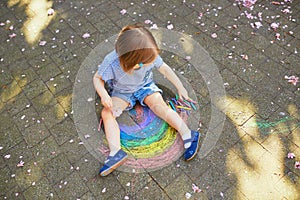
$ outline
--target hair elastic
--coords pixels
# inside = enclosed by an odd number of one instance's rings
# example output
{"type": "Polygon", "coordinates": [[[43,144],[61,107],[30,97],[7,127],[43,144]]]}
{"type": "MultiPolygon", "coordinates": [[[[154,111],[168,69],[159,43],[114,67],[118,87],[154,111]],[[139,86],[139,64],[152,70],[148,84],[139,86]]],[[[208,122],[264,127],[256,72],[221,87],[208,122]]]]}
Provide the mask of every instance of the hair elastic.
{"type": "Polygon", "coordinates": [[[140,65],[138,66],[143,67],[144,64],[142,62],[138,64],[140,65]]]}

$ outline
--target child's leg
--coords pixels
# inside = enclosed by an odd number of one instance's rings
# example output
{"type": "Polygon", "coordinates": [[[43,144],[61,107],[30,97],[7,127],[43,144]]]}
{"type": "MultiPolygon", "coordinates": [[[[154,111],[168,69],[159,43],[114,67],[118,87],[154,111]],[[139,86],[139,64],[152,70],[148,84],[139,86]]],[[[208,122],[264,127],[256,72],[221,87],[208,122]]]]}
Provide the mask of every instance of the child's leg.
{"type": "MultiPolygon", "coordinates": [[[[186,124],[178,114],[177,112],[176,112],[167,105],[159,92],[155,92],[144,99],[144,103],[149,106],[150,109],[159,117],[165,121],[179,132],[182,137],[183,141],[184,140],[191,138],[191,131],[186,124]]],[[[189,148],[190,143],[186,143],[188,144],[185,144],[185,148],[189,148]]]]}
{"type": "Polygon", "coordinates": [[[106,137],[110,151],[110,156],[112,156],[121,149],[120,140],[120,131],[119,126],[115,118],[119,116],[114,116],[113,110],[114,111],[118,111],[122,112],[125,108],[126,109],[129,104],[129,103],[117,97],[112,97],[113,105],[113,109],[103,108],[102,113],[101,111],[101,116],[103,120],[106,137]]]}

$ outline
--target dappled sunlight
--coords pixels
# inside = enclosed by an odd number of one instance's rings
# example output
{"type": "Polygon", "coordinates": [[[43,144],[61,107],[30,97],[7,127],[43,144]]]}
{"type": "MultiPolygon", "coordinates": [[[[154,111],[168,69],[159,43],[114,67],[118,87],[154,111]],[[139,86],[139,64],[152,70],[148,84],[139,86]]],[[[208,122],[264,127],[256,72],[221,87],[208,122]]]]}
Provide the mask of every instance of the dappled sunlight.
{"type": "MultiPolygon", "coordinates": [[[[285,167],[284,162],[286,155],[286,150],[283,142],[278,134],[270,134],[263,138],[258,127],[256,126],[242,126],[245,122],[254,125],[257,117],[252,114],[256,113],[255,107],[248,104],[246,107],[244,100],[235,100],[227,96],[224,101],[234,100],[229,106],[222,108],[223,112],[231,119],[236,128],[237,132],[241,138],[238,145],[231,148],[228,152],[226,164],[228,171],[235,175],[237,181],[236,186],[237,190],[235,195],[237,199],[244,199],[243,193],[247,198],[256,200],[275,199],[281,199],[285,198],[290,199],[298,199],[300,197],[295,185],[284,175],[285,167]]],[[[284,123],[280,123],[274,128],[279,129],[283,129],[283,126],[288,126],[284,123]]],[[[296,109],[293,105],[290,109],[296,109]]]]}
{"type": "Polygon", "coordinates": [[[19,5],[21,7],[26,5],[30,3],[31,0],[9,0],[8,3],[8,7],[13,7],[11,6],[19,5]]]}
{"type": "MultiPolygon", "coordinates": [[[[25,78],[19,79],[17,76],[16,81],[14,81],[5,87],[2,91],[0,97],[1,95],[1,100],[2,102],[6,102],[19,94],[22,90],[20,86],[19,85],[25,85],[27,83],[27,79],[25,78]],[[19,81],[19,84],[18,83],[19,81]]],[[[0,104],[0,109],[2,109],[1,106],[0,104]]],[[[3,104],[2,106],[4,106],[3,104]]]]}
{"type": "Polygon", "coordinates": [[[287,107],[288,113],[290,113],[291,116],[297,119],[299,119],[300,118],[298,110],[296,105],[295,104],[292,104],[288,105],[288,109],[287,107]]]}
{"type": "Polygon", "coordinates": [[[53,2],[52,1],[44,0],[11,0],[7,3],[9,7],[17,5],[20,7],[26,6],[25,11],[27,16],[27,20],[25,21],[23,25],[22,30],[24,33],[26,41],[30,44],[33,44],[39,41],[42,37],[42,32],[49,24],[55,15],[55,13],[49,17],[47,11],[52,7],[53,2]]]}
{"type": "Polygon", "coordinates": [[[63,107],[59,107],[57,111],[58,117],[60,119],[64,118],[65,112],[71,112],[71,108],[72,94],[68,94],[70,95],[61,95],[57,97],[57,99],[61,105],[63,107]]]}

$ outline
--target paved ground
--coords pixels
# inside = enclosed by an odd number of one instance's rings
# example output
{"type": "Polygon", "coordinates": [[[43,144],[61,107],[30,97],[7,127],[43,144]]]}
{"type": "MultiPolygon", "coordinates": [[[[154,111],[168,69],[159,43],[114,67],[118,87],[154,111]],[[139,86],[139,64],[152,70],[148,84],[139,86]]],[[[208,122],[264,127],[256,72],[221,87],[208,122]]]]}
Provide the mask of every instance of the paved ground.
{"type": "MultiPolygon", "coordinates": [[[[284,199],[295,200],[300,198],[300,172],[296,165],[300,158],[300,98],[299,83],[288,83],[300,75],[300,22],[300,2],[284,0],[273,1],[265,0],[258,0],[251,9],[237,1],[231,0],[194,1],[190,0],[170,0],[156,1],[152,0],[110,1],[74,0],[70,1],[58,0],[53,1],[39,0],[10,0],[0,2],[1,43],[0,102],[0,193],[1,199],[181,199],[271,199],[284,199]],[[180,158],[170,165],[159,170],[142,173],[129,173],[117,171],[104,178],[96,177],[100,163],[82,144],[74,124],[72,101],[73,85],[82,62],[96,46],[118,32],[122,26],[136,22],[144,22],[151,19],[149,27],[155,24],[159,27],[167,28],[189,35],[205,49],[216,65],[223,80],[226,96],[219,97],[224,104],[213,105],[226,114],[225,122],[220,136],[207,156],[186,163],[180,158]],[[200,190],[193,190],[193,185],[197,186],[200,190]],[[54,8],[53,15],[49,9],[54,8]]],[[[164,50],[162,57],[190,82],[196,94],[201,115],[203,138],[208,137],[206,133],[209,128],[212,106],[209,84],[189,62],[189,58],[182,58],[164,50]]]]}

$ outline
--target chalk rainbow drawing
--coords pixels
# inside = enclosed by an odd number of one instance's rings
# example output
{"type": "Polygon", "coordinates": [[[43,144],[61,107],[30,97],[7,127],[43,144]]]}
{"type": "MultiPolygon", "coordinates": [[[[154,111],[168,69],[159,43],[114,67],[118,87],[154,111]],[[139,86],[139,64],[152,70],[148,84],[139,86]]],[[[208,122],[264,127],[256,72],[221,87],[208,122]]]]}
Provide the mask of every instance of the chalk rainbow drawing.
{"type": "MultiPolygon", "coordinates": [[[[121,143],[122,149],[129,154],[129,159],[122,165],[138,170],[156,169],[167,166],[179,158],[182,154],[184,149],[182,139],[174,128],[170,127],[167,123],[158,117],[147,107],[137,104],[134,108],[129,111],[128,110],[128,114],[135,123],[130,125],[124,124],[119,124],[120,130],[121,143]]],[[[109,151],[107,147],[103,145],[100,149],[101,152],[107,156],[109,151]]]]}

